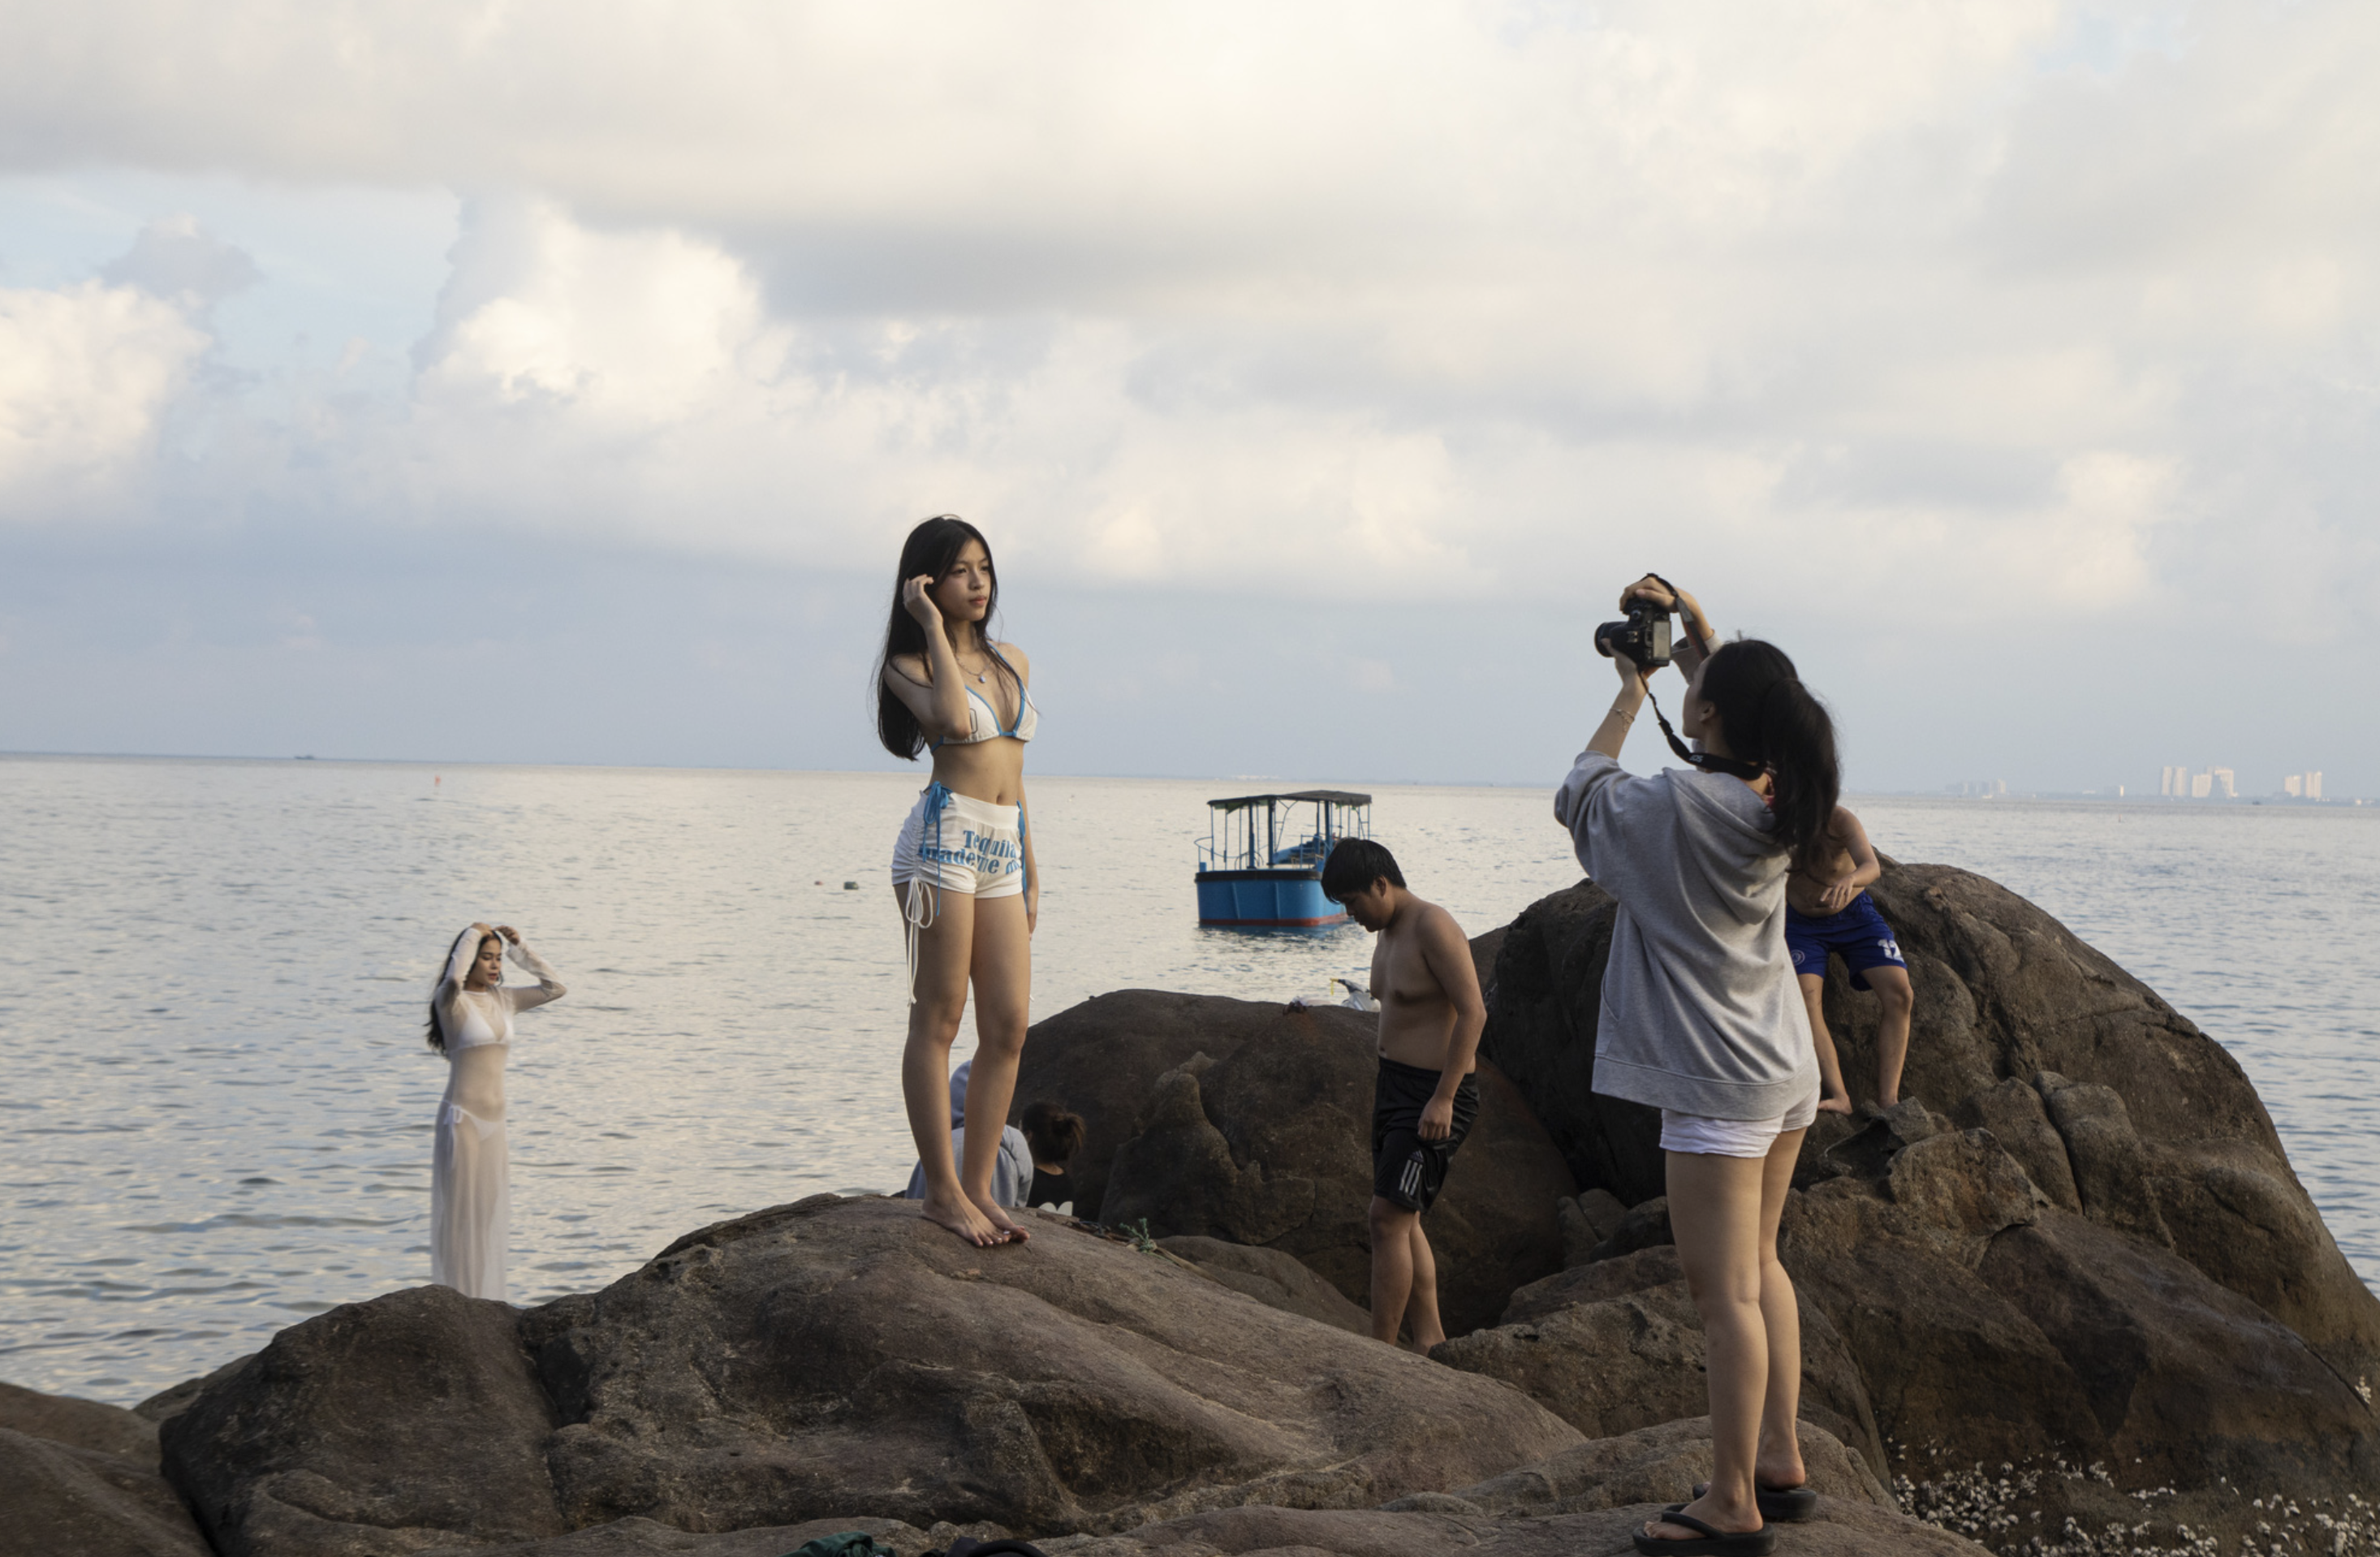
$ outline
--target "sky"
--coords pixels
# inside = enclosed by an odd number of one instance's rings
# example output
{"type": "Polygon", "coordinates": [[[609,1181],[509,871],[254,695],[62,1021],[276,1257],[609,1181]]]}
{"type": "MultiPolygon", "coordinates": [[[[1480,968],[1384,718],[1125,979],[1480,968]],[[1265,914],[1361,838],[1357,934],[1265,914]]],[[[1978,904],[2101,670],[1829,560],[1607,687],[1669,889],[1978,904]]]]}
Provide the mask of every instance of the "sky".
{"type": "MultiPolygon", "coordinates": [[[[0,4],[0,749],[822,768],[899,767],[872,741],[870,674],[906,529],[954,510],[992,539],[1007,636],[1033,655],[1043,772],[1551,785],[1600,716],[1612,676],[1588,645],[1625,582],[1654,569],[1700,594],[1718,625],[1779,641],[1837,713],[1854,789],[2155,790],[2162,765],[2230,766],[2251,794],[2318,768],[2331,795],[2379,795],[2380,493],[2380,7],[2344,4],[0,4]]],[[[1647,720],[1629,760],[1658,761],[1647,720]]]]}

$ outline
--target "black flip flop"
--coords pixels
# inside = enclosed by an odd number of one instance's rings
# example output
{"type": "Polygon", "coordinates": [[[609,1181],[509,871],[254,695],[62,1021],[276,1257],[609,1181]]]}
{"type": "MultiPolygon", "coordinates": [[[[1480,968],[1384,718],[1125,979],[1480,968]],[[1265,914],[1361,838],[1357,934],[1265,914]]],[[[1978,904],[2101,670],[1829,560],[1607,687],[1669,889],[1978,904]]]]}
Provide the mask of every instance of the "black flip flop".
{"type": "Polygon", "coordinates": [[[1696,1537],[1682,1539],[1651,1537],[1640,1527],[1632,1534],[1636,1551],[1657,1557],[1670,1553],[1674,1557],[1766,1557],[1776,1549],[1777,1532],[1766,1527],[1754,1532],[1724,1533],[1696,1517],[1683,1514],[1683,1504],[1664,1510],[1658,1519],[1703,1532],[1696,1537]]]}
{"type": "MultiPolygon", "coordinates": [[[[1755,1483],[1756,1507],[1766,1522],[1803,1522],[1813,1517],[1817,1510],[1818,1495],[1805,1484],[1788,1489],[1774,1489],[1755,1483]]],[[[1708,1483],[1694,1486],[1693,1497],[1698,1500],[1707,1493],[1708,1483]]]]}

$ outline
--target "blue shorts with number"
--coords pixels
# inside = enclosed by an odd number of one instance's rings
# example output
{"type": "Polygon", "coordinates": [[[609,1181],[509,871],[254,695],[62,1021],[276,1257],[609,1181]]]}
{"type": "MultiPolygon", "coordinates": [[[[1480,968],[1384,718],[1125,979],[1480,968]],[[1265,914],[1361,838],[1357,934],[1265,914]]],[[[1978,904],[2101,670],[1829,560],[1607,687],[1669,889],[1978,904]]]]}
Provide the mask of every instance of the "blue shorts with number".
{"type": "Polygon", "coordinates": [[[1840,954],[1849,971],[1852,989],[1864,991],[1871,988],[1864,974],[1874,967],[1907,967],[1894,932],[1864,891],[1849,905],[1831,916],[1812,918],[1787,906],[1786,938],[1796,976],[1825,978],[1829,952],[1840,954]]]}

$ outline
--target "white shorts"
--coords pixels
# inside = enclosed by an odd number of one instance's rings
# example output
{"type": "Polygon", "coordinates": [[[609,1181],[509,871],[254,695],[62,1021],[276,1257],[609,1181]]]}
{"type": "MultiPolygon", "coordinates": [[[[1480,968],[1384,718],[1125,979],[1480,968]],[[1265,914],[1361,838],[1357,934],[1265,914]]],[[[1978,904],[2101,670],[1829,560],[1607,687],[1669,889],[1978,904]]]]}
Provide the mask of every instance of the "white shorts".
{"type": "Polygon", "coordinates": [[[1815,1087],[1803,1101],[1782,1115],[1758,1120],[1718,1119],[1663,1110],[1659,1146],[1666,1151],[1752,1159],[1766,1158],[1781,1133],[1807,1128],[1815,1119],[1819,1094],[1815,1087]]]}
{"type": "Polygon", "coordinates": [[[1020,806],[992,804],[957,794],[936,782],[923,791],[898,835],[892,863],[892,880],[896,887],[918,881],[937,889],[986,899],[1023,894],[1026,886],[1020,806]]]}

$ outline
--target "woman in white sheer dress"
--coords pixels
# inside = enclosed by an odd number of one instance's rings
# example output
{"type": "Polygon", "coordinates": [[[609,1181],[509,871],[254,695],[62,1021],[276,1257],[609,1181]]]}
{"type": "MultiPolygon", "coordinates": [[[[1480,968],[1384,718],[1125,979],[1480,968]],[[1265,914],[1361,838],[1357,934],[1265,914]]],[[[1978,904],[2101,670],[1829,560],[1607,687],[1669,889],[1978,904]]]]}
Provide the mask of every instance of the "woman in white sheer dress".
{"type": "Polygon", "coordinates": [[[431,1281],[476,1297],[505,1299],[509,1195],[503,1074],[513,1032],[513,1014],[561,998],[566,991],[549,966],[523,943],[516,930],[475,923],[457,937],[431,1001],[427,1041],[449,1060],[450,1077],[436,1117],[432,1163],[431,1281]],[[505,950],[539,979],[536,988],[503,986],[505,950]]]}

